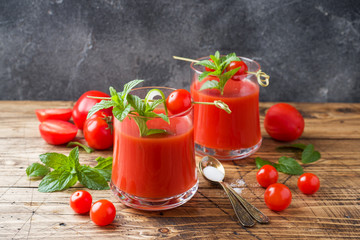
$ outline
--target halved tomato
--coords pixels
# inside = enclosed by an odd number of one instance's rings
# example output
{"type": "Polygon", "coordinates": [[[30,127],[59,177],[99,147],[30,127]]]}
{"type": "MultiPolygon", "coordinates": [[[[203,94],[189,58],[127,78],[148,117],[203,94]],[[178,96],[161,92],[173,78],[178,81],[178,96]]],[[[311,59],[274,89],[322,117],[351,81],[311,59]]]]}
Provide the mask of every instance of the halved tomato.
{"type": "Polygon", "coordinates": [[[74,139],[78,131],[78,128],[73,124],[69,122],[60,120],[47,120],[43,122],[39,125],[39,127],[40,133],[43,139],[48,143],[53,145],[57,145],[64,144],[71,141],[73,139],[74,139]]]}
{"type": "Polygon", "coordinates": [[[40,122],[42,122],[46,120],[58,120],[69,121],[71,117],[72,113],[72,109],[71,108],[65,109],[59,109],[53,108],[51,109],[37,109],[35,110],[37,117],[40,122]]]}

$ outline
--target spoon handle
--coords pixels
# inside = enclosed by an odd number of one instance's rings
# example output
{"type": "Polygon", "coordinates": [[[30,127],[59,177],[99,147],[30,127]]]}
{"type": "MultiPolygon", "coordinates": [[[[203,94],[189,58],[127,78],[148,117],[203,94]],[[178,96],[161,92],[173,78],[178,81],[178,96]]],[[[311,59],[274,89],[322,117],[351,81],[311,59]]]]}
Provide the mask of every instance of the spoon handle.
{"type": "Polygon", "coordinates": [[[230,191],[237,199],[247,211],[254,219],[260,223],[268,223],[270,219],[259,210],[254,206],[247,201],[236,192],[229,184],[225,183],[224,182],[225,187],[227,187],[230,191]]]}
{"type": "Polygon", "coordinates": [[[220,184],[223,188],[227,195],[230,201],[238,219],[243,226],[246,227],[252,227],[255,223],[255,222],[249,214],[244,208],[242,204],[237,200],[236,196],[232,194],[226,186],[224,182],[220,182],[220,184]]]}

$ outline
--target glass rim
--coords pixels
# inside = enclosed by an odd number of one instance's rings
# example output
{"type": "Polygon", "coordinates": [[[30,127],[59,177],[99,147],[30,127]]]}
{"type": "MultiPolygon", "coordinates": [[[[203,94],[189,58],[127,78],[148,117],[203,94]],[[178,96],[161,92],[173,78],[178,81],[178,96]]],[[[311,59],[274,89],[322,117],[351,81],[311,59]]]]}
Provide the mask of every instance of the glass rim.
{"type": "MultiPolygon", "coordinates": [[[[154,89],[160,89],[158,90],[164,89],[174,91],[178,89],[174,88],[161,86],[145,86],[143,87],[133,88],[130,92],[130,93],[136,90],[140,90],[149,89],[149,90],[154,89]]],[[[169,119],[175,118],[181,116],[185,116],[189,114],[192,110],[193,108],[193,104],[191,104],[191,107],[186,110],[179,113],[168,116],[169,119]]],[[[137,116],[139,115],[129,113],[128,115],[135,117],[151,119],[160,119],[160,117],[155,117],[137,116]]],[[[163,104],[166,104],[166,100],[165,98],[165,103],[163,104]]],[[[192,97],[191,100],[193,101],[192,97]]]]}
{"type": "MultiPolygon", "coordinates": [[[[254,71],[252,72],[256,72],[260,70],[261,68],[260,64],[256,61],[252,59],[246,57],[238,56],[236,56],[242,60],[246,60],[246,61],[255,63],[257,65],[257,69],[254,71]]],[[[201,71],[195,68],[195,62],[193,62],[190,64],[190,68],[195,72],[199,74],[203,73],[203,71],[201,71]]],[[[204,56],[206,57],[202,57],[195,60],[199,61],[209,59],[211,58],[208,56],[204,56]]],[[[252,73],[244,73],[246,74],[242,74],[239,76],[248,75],[256,75],[252,73]]],[[[225,55],[220,55],[223,56],[227,56],[225,55]]]]}

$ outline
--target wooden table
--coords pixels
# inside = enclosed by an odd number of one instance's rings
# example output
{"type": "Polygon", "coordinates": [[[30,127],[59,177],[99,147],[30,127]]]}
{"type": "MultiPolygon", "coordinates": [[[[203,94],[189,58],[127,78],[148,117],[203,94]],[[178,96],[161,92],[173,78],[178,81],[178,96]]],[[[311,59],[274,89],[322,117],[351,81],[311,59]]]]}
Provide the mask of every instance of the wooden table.
{"type": "MultiPolygon", "coordinates": [[[[50,239],[54,238],[71,239],[133,238],[138,239],[158,238],[251,239],[278,239],[282,238],[293,239],[324,239],[328,238],[339,239],[360,239],[360,104],[310,104],[304,103],[294,104],[303,114],[306,124],[304,135],[296,143],[312,144],[322,153],[322,160],[304,166],[306,172],[312,172],[319,176],[321,183],[321,188],[316,194],[308,196],[301,193],[297,187],[297,177],[280,173],[279,182],[286,184],[291,190],[293,195],[292,204],[283,212],[274,212],[268,209],[263,200],[264,189],[257,184],[255,175],[257,171],[254,162],[255,156],[275,162],[283,153],[276,152],[276,147],[284,144],[273,140],[262,129],[264,138],[263,144],[259,151],[252,156],[242,160],[223,162],[227,173],[226,181],[233,184],[245,182],[245,186],[238,185],[238,189],[244,197],[269,216],[271,222],[266,225],[257,224],[251,228],[244,228],[238,224],[228,199],[220,188],[210,184],[200,176],[199,190],[189,202],[176,209],[158,212],[145,212],[126,207],[117,201],[110,190],[100,191],[89,190],[95,200],[106,198],[114,202],[117,210],[116,218],[110,226],[100,227],[93,224],[87,215],[83,216],[74,213],[68,204],[70,195],[82,186],[77,185],[65,191],[52,193],[41,193],[37,191],[38,181],[29,181],[25,172],[26,167],[34,162],[39,162],[39,155],[46,152],[59,152],[68,155],[70,149],[63,146],[54,146],[46,144],[38,132],[38,123],[34,110],[40,108],[63,107],[71,107],[73,102],[1,101],[0,106],[2,113],[0,117],[0,239],[50,239]]],[[[95,166],[94,159],[99,156],[111,156],[111,150],[88,154],[82,151],[80,155],[80,163],[95,166]]],[[[273,103],[261,103],[261,122],[265,112],[273,103]]],[[[83,140],[80,133],[78,139],[83,140]]]]}

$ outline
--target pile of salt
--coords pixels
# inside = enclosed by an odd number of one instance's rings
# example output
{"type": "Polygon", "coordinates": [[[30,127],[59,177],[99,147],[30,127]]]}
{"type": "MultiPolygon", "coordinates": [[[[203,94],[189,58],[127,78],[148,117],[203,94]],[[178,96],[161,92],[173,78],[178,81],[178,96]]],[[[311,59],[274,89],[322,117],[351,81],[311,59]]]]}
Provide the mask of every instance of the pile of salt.
{"type": "Polygon", "coordinates": [[[224,174],[216,168],[211,166],[208,166],[203,169],[203,173],[207,179],[211,180],[212,181],[219,182],[223,180],[224,178],[224,174]]]}

